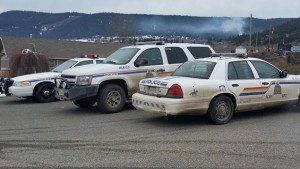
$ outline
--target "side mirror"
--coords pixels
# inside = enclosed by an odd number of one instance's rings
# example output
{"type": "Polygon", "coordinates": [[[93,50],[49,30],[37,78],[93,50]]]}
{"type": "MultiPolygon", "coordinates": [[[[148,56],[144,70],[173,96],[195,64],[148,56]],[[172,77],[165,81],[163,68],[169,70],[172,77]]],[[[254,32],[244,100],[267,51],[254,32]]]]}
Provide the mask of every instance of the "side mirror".
{"type": "Polygon", "coordinates": [[[282,71],[280,74],[280,78],[286,78],[288,74],[286,71],[282,71]]]}
{"type": "Polygon", "coordinates": [[[146,59],[137,59],[134,64],[136,68],[137,67],[144,66],[148,64],[148,60],[146,59]]]}

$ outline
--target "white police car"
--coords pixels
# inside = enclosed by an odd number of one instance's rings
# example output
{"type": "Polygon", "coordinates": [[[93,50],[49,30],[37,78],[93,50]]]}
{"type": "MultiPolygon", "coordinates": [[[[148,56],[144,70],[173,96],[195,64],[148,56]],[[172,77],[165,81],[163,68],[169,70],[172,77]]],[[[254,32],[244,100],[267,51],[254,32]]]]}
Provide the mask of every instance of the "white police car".
{"type": "Polygon", "coordinates": [[[191,114],[207,114],[211,121],[217,124],[227,124],[232,117],[234,112],[241,111],[254,110],[284,104],[290,102],[295,102],[299,101],[300,93],[300,75],[289,75],[285,72],[280,70],[266,61],[254,58],[240,57],[223,57],[215,57],[207,58],[186,62],[175,71],[172,76],[168,77],[144,79],[140,81],[139,85],[140,89],[139,93],[134,94],[132,100],[133,104],[137,109],[152,112],[160,113],[166,115],[191,114]]]}
{"type": "Polygon", "coordinates": [[[53,91],[54,89],[54,79],[60,76],[62,71],[70,68],[77,67],[85,65],[99,64],[103,62],[104,58],[76,58],[67,61],[60,65],[55,68],[50,72],[39,73],[26,75],[15,77],[11,79],[5,79],[2,89],[6,95],[13,95],[18,97],[27,98],[33,98],[37,101],[43,103],[51,102],[55,100],[55,96],[53,91]]]}

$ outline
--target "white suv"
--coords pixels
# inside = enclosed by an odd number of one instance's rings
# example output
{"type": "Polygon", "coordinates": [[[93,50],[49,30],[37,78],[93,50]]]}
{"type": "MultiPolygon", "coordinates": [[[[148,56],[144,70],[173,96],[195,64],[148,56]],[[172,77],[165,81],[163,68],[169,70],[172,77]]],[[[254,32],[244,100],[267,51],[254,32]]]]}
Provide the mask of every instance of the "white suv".
{"type": "Polygon", "coordinates": [[[9,79],[2,80],[2,86],[3,90],[7,96],[12,95],[19,97],[26,98],[33,98],[37,101],[43,103],[51,102],[55,100],[54,89],[54,79],[60,76],[62,71],[73,67],[77,67],[85,65],[99,64],[103,62],[104,58],[76,58],[67,61],[60,65],[55,68],[50,72],[39,73],[20,76],[9,79]]]}
{"type": "Polygon", "coordinates": [[[69,69],[62,72],[61,79],[56,79],[56,88],[57,98],[64,100],[72,100],[76,106],[84,108],[92,106],[97,102],[98,107],[103,111],[109,113],[117,112],[121,110],[127,100],[131,100],[131,96],[138,91],[138,84],[140,80],[149,77],[171,75],[175,69],[179,67],[182,63],[199,58],[209,57],[214,51],[210,46],[198,44],[183,44],[179,43],[169,44],[165,44],[162,42],[158,42],[154,43],[138,44],[137,45],[121,48],[112,54],[103,62],[104,64],[100,66],[85,66],[69,69]]]}

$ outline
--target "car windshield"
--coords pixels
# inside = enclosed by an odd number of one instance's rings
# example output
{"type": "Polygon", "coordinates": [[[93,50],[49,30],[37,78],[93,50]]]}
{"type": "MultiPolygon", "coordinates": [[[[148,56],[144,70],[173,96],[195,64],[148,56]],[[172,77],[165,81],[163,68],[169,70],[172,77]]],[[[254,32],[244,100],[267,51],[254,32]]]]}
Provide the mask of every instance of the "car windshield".
{"type": "Polygon", "coordinates": [[[190,61],[183,64],[177,69],[175,71],[173,74],[173,76],[189,77],[194,78],[205,79],[209,79],[212,72],[216,64],[215,62],[203,61],[190,61]]]}
{"type": "Polygon", "coordinates": [[[56,72],[61,73],[65,70],[70,68],[74,66],[74,65],[78,62],[73,60],[69,60],[65,62],[53,69],[52,72],[56,72]]]}
{"type": "Polygon", "coordinates": [[[103,63],[111,64],[115,64],[119,65],[126,64],[131,60],[140,49],[136,48],[122,48],[118,50],[112,54],[105,60],[104,61],[103,63]]]}

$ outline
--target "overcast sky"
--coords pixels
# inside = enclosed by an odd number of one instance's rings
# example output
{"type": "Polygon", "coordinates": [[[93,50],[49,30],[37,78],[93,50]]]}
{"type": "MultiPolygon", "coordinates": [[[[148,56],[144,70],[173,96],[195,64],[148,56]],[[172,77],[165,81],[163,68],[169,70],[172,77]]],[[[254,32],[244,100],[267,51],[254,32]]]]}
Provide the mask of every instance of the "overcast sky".
{"type": "Polygon", "coordinates": [[[128,13],[151,14],[176,15],[205,16],[221,16],[242,17],[246,17],[253,13],[255,17],[264,18],[273,18],[300,17],[300,0],[0,0],[0,13],[11,10],[22,10],[31,11],[52,12],[56,13],[61,12],[74,12],[90,13],[109,12],[128,13]]]}

